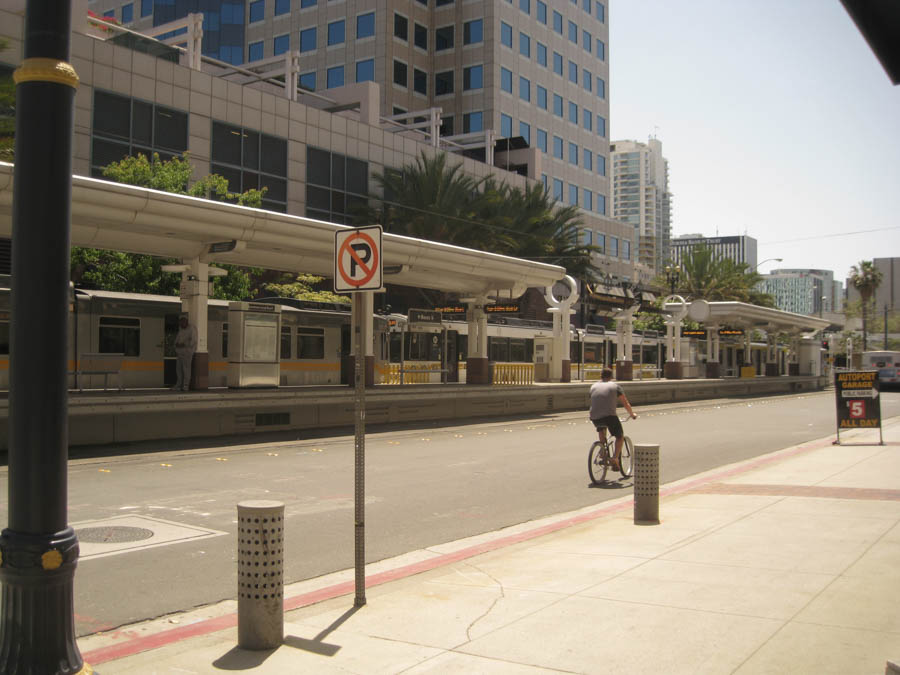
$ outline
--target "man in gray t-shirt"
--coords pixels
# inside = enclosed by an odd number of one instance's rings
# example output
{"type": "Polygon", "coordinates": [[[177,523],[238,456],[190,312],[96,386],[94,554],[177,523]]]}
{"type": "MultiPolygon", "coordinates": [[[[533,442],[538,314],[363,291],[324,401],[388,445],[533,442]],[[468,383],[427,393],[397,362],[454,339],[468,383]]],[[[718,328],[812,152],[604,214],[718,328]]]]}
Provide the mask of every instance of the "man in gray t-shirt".
{"type": "Polygon", "coordinates": [[[626,409],[632,420],[637,417],[622,389],[617,383],[611,381],[612,375],[612,369],[604,368],[601,373],[601,381],[593,384],[590,389],[591,404],[590,409],[590,418],[598,432],[600,441],[606,441],[605,431],[607,427],[615,439],[615,455],[613,459],[613,469],[619,470],[619,461],[624,441],[624,433],[621,422],[616,413],[617,403],[621,403],[626,409]]]}

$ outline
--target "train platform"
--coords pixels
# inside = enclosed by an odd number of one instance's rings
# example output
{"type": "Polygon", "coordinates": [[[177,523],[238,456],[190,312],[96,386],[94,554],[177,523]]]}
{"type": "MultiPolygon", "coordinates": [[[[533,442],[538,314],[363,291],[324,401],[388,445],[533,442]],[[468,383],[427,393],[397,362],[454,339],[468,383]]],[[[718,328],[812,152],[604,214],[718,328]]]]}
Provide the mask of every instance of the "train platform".
{"type": "Polygon", "coordinates": [[[367,605],[354,609],[353,569],[293,584],[285,588],[284,642],[276,650],[250,651],[237,648],[236,601],[230,601],[87,637],[78,642],[86,662],[105,675],[153,673],[214,673],[231,670],[259,673],[744,673],[900,673],[900,567],[900,416],[883,421],[884,445],[878,445],[878,430],[843,432],[839,447],[831,436],[660,486],[659,525],[635,525],[631,496],[370,564],[367,568],[367,605]]]}

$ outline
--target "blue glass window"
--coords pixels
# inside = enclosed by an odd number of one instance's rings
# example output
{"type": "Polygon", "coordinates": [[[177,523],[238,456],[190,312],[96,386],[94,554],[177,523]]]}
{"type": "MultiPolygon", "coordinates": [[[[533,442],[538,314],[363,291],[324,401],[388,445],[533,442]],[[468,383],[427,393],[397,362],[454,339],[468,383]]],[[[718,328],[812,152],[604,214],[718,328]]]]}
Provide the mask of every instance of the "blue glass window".
{"type": "Polygon", "coordinates": [[[591,92],[592,90],[593,76],[591,72],[586,69],[583,69],[582,74],[582,82],[583,86],[586,91],[591,92]]]}
{"type": "Polygon", "coordinates": [[[435,95],[438,96],[452,94],[454,91],[454,72],[452,71],[443,71],[435,74],[435,95]]]}
{"type": "Polygon", "coordinates": [[[562,76],[563,74],[563,58],[561,54],[557,52],[553,52],[553,69],[555,74],[562,76]]]}
{"type": "Polygon", "coordinates": [[[558,201],[562,201],[563,195],[563,180],[555,178],[553,180],[553,197],[558,201]]]}
{"type": "Polygon", "coordinates": [[[584,148],[583,153],[583,165],[586,170],[591,171],[593,170],[593,153],[589,148],[584,148]]]}
{"type": "Polygon", "coordinates": [[[500,134],[501,137],[508,138],[512,136],[512,118],[508,115],[501,113],[500,134]]]}
{"type": "Polygon", "coordinates": [[[527,78],[520,76],[519,85],[519,96],[523,101],[530,102],[531,98],[531,83],[527,78]]]}
{"type": "Polygon", "coordinates": [[[275,0],[274,15],[277,16],[285,14],[290,13],[291,5],[291,0],[275,0]]]}
{"type": "Polygon", "coordinates": [[[305,29],[300,31],[300,52],[314,51],[316,48],[316,27],[305,29]]]}
{"type": "Polygon", "coordinates": [[[583,10],[587,12],[589,15],[591,12],[591,4],[592,4],[591,0],[583,0],[583,10]]]}
{"type": "Polygon", "coordinates": [[[115,9],[111,9],[109,10],[104,11],[103,16],[104,17],[116,18],[115,17],[115,9]]]}
{"type": "Polygon", "coordinates": [[[583,122],[583,126],[585,130],[590,131],[592,130],[592,124],[593,116],[592,112],[586,109],[583,109],[583,116],[582,114],[583,122]]]}
{"type": "Polygon", "coordinates": [[[476,112],[465,113],[463,116],[463,133],[479,132],[483,130],[483,112],[478,111],[476,112]]]}
{"type": "Polygon", "coordinates": [[[127,24],[132,23],[134,16],[134,10],[133,3],[129,3],[122,6],[121,11],[121,24],[127,24]]]}
{"type": "Polygon", "coordinates": [[[553,11],[553,30],[557,33],[561,35],[563,34],[563,18],[561,14],[557,11],[553,11]]]}
{"type": "Polygon", "coordinates": [[[540,85],[536,85],[536,103],[540,109],[547,110],[548,101],[547,96],[547,89],[540,85]]]}
{"type": "Polygon", "coordinates": [[[265,7],[265,0],[255,0],[249,4],[249,22],[252,23],[261,21],[264,19],[265,7]]]}
{"type": "Polygon", "coordinates": [[[317,0],[301,0],[301,8],[305,8],[314,6],[317,4],[317,0]]]}
{"type": "Polygon", "coordinates": [[[506,92],[512,93],[512,75],[511,71],[505,68],[501,67],[501,89],[506,92]]]}
{"type": "Polygon", "coordinates": [[[356,62],[356,82],[374,81],[374,59],[367,59],[356,62]]]}
{"type": "Polygon", "coordinates": [[[578,107],[576,103],[570,101],[568,106],[569,112],[569,121],[577,125],[578,123],[578,107]]]}
{"type": "Polygon", "coordinates": [[[606,176],[606,156],[598,153],[596,159],[597,157],[597,173],[603,176],[606,176]]]}
{"type": "Polygon", "coordinates": [[[150,16],[153,12],[153,0],[141,0],[140,11],[142,17],[150,16]]]}
{"type": "Polygon", "coordinates": [[[356,37],[361,38],[373,36],[375,32],[375,12],[370,12],[368,13],[357,15],[356,30],[356,37]]]}
{"type": "Polygon", "coordinates": [[[327,69],[327,88],[339,87],[344,85],[344,65],[336,66],[327,69]]]}
{"type": "Polygon", "coordinates": [[[273,41],[273,55],[280,55],[290,50],[290,38],[289,34],[283,34],[285,35],[276,36],[273,41]]]}
{"type": "Polygon", "coordinates": [[[578,83],[579,73],[578,65],[574,61],[569,61],[568,64],[569,78],[570,82],[577,84],[578,83]]]}
{"type": "Polygon", "coordinates": [[[597,114],[596,123],[596,134],[602,137],[606,137],[606,120],[601,116],[597,114]]]}
{"type": "Polygon", "coordinates": [[[584,188],[582,191],[582,207],[586,210],[590,211],[593,207],[593,194],[590,189],[584,188]]]}
{"type": "Polygon", "coordinates": [[[605,215],[607,214],[606,201],[606,196],[598,192],[597,195],[596,212],[605,215]]]}
{"type": "Polygon", "coordinates": [[[548,139],[546,130],[538,128],[536,132],[537,140],[537,146],[542,152],[547,153],[547,143],[548,139]]]}
{"type": "Polygon", "coordinates": [[[568,23],[568,37],[570,42],[577,44],[578,40],[578,26],[574,22],[570,21],[568,23]]]}
{"type": "Polygon", "coordinates": [[[508,47],[512,48],[512,27],[504,22],[501,22],[501,44],[508,47]]]}
{"type": "Polygon", "coordinates": [[[262,41],[252,43],[248,45],[248,61],[252,61],[261,60],[264,55],[264,47],[262,41]]]}
{"type": "Polygon", "coordinates": [[[519,9],[527,14],[530,14],[530,0],[519,0],[519,9]]]}
{"type": "Polygon", "coordinates": [[[605,60],[605,43],[598,38],[596,41],[596,48],[595,53],[596,57],[602,61],[605,60]]]}
{"type": "Polygon", "coordinates": [[[605,23],[605,7],[601,2],[597,1],[595,4],[596,13],[596,17],[601,23],[605,23]]]}
{"type": "Polygon", "coordinates": [[[559,117],[563,117],[563,99],[559,94],[553,94],[553,114],[559,117]]]}
{"type": "Polygon", "coordinates": [[[345,40],[345,20],[338,20],[328,24],[328,45],[334,45],[343,43],[345,40]]]}
{"type": "Polygon", "coordinates": [[[299,75],[299,86],[304,89],[311,91],[316,91],[316,72],[309,72],[299,75]]]}
{"type": "Polygon", "coordinates": [[[598,77],[596,81],[597,87],[597,93],[598,97],[605,99],[606,98],[605,89],[605,82],[602,78],[598,77]]]}
{"type": "Polygon", "coordinates": [[[483,19],[475,19],[477,20],[468,21],[463,24],[464,32],[464,45],[479,43],[483,41],[483,19]]]}
{"type": "Polygon", "coordinates": [[[464,90],[468,90],[481,89],[483,86],[483,65],[477,65],[464,68],[463,77],[464,90]]]}
{"type": "Polygon", "coordinates": [[[536,58],[539,65],[546,67],[547,65],[547,46],[537,41],[536,46],[536,58]]]}
{"type": "Polygon", "coordinates": [[[582,36],[582,45],[585,51],[589,53],[591,52],[593,40],[591,33],[583,29],[582,36]]]}
{"type": "Polygon", "coordinates": [[[541,0],[537,0],[536,5],[536,14],[537,20],[541,23],[545,25],[547,24],[547,5],[541,0]]]}
{"type": "Polygon", "coordinates": [[[578,196],[579,190],[578,186],[569,183],[569,204],[576,206],[578,205],[578,196]]]}
{"type": "Polygon", "coordinates": [[[450,49],[452,49],[454,45],[454,25],[449,25],[436,28],[434,33],[435,43],[435,51],[440,51],[450,49]]]}
{"type": "Polygon", "coordinates": [[[579,148],[577,144],[570,142],[569,145],[569,163],[577,166],[579,162],[579,148]]]}
{"type": "Polygon", "coordinates": [[[618,257],[618,238],[610,236],[608,242],[607,254],[612,257],[618,257]]]}
{"type": "Polygon", "coordinates": [[[553,154],[554,158],[563,159],[563,138],[554,135],[553,140],[553,154]]]}
{"type": "Polygon", "coordinates": [[[519,48],[520,54],[526,57],[530,58],[531,48],[531,44],[530,37],[525,34],[520,32],[519,44],[519,48]]]}
{"type": "Polygon", "coordinates": [[[519,126],[519,134],[530,146],[531,142],[531,128],[529,124],[525,122],[520,121],[519,126]]]}

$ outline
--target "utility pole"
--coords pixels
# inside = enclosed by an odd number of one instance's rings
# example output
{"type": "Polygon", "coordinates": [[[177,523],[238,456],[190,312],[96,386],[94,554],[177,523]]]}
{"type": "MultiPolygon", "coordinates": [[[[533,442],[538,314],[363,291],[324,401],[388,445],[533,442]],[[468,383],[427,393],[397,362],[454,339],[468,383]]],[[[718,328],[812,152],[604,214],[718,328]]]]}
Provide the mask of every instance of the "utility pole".
{"type": "Polygon", "coordinates": [[[73,115],[78,77],[70,63],[71,3],[57,0],[30,0],[25,4],[24,59],[14,74],[16,85],[16,123],[12,237],[11,341],[9,411],[9,524],[0,537],[0,580],[3,586],[0,620],[0,673],[69,674],[92,672],[84,664],[74,638],[73,585],[79,549],[74,530],[67,525],[67,357],[73,115]]]}

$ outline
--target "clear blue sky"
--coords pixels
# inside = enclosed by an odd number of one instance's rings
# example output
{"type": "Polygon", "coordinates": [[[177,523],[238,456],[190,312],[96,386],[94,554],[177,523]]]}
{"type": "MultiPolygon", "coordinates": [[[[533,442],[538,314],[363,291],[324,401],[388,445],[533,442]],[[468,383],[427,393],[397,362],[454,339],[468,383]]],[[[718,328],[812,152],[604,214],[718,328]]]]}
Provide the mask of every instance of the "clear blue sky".
{"type": "Polygon", "coordinates": [[[609,9],[610,139],[645,141],[654,134],[663,144],[663,155],[668,159],[673,203],[673,236],[697,232],[706,236],[746,234],[758,239],[758,261],[777,256],[785,260],[760,265],[761,273],[778,267],[831,269],[842,282],[853,264],[876,257],[900,257],[900,85],[895,87],[838,0],[611,0],[609,9]]]}

